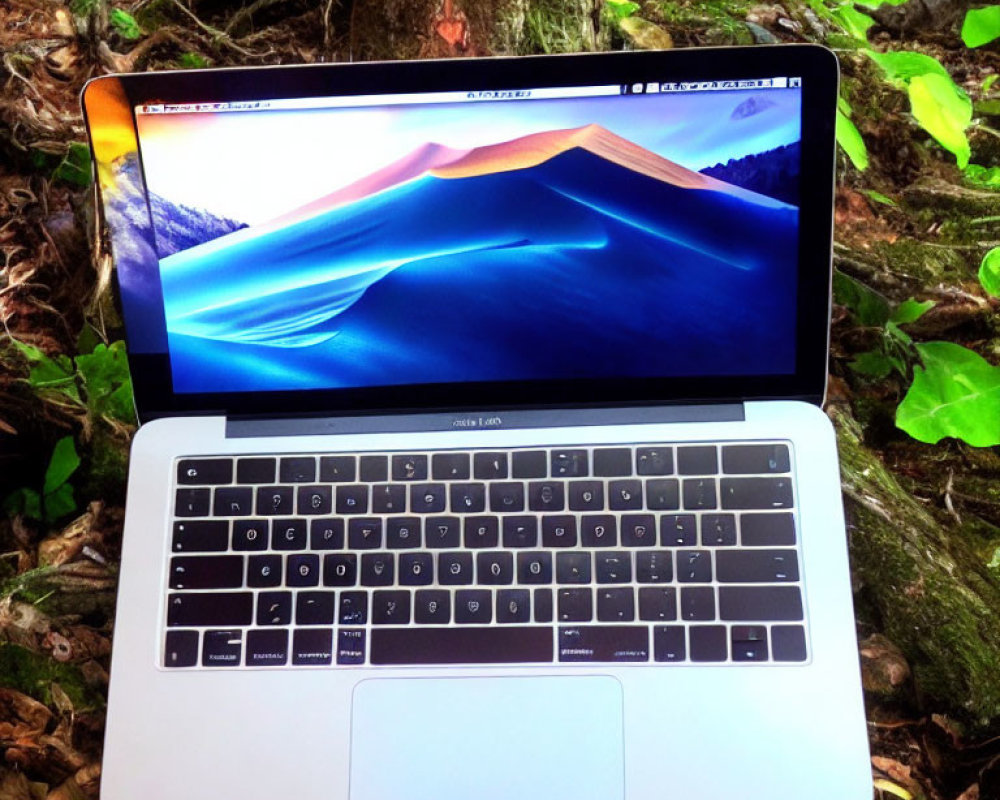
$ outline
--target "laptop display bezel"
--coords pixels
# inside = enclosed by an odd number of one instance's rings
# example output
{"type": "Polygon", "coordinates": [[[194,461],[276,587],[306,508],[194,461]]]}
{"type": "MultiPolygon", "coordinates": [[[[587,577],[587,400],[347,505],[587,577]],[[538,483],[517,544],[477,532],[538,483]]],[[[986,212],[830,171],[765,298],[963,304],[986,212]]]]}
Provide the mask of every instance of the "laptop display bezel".
{"type": "MultiPolygon", "coordinates": [[[[196,394],[181,394],[173,390],[168,353],[140,352],[133,344],[133,331],[125,330],[139,420],[186,414],[266,415],[361,413],[444,410],[637,405],[787,399],[821,403],[826,383],[830,297],[835,114],[838,79],[836,58],[826,49],[808,44],[771,47],[694,49],[682,51],[589,54],[542,57],[320,65],[136,74],[96,80],[119,80],[130,108],[149,103],[215,103],[370,94],[385,92],[470,91],[657,81],[707,81],[794,75],[802,77],[801,189],[795,372],[787,375],[742,375],[615,379],[596,379],[427,384],[323,390],[196,394]]],[[[92,127],[102,110],[87,100],[92,83],[84,90],[84,110],[92,127]]]]}

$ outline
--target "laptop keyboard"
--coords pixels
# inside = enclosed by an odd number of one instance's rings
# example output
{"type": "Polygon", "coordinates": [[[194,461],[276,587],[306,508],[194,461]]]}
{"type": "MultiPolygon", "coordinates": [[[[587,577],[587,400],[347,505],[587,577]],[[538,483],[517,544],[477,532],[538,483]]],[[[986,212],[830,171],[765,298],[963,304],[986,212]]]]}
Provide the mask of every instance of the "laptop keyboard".
{"type": "Polygon", "coordinates": [[[164,668],[353,667],[364,665],[443,665],[563,663],[708,663],[805,662],[807,637],[800,579],[793,477],[789,443],[706,443],[465,451],[183,458],[177,461],[163,656],[164,668]]]}

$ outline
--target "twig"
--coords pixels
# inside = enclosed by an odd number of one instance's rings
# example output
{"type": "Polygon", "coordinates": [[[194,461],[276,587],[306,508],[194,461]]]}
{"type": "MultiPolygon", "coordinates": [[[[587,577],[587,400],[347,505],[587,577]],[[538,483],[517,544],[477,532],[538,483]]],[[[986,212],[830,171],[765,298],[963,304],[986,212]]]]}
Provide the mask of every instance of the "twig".
{"type": "Polygon", "coordinates": [[[233,42],[227,33],[211,26],[203,22],[191,11],[178,0],[171,0],[172,3],[186,15],[200,28],[211,36],[212,36],[214,41],[218,41],[245,56],[252,58],[262,58],[270,54],[271,51],[261,54],[256,54],[241,47],[233,42]]]}

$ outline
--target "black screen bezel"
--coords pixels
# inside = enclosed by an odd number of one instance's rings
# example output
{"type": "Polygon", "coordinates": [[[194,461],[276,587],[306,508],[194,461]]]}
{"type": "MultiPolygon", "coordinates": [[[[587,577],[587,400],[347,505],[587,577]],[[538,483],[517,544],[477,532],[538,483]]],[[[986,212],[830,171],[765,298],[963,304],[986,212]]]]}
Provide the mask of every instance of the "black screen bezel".
{"type": "Polygon", "coordinates": [[[798,399],[820,404],[824,395],[829,324],[836,99],[838,88],[838,63],[830,51],[815,45],[786,45],[769,47],[695,49],[670,51],[409,62],[358,63],[119,75],[131,108],[148,103],[194,103],[458,90],[467,91],[603,84],[765,78],[781,75],[802,77],[802,154],[796,352],[795,372],[789,375],[754,375],[427,384],[326,390],[182,394],[173,392],[168,354],[128,353],[139,419],[188,414],[266,415],[361,413],[531,407],[727,402],[762,399],[798,399]]]}

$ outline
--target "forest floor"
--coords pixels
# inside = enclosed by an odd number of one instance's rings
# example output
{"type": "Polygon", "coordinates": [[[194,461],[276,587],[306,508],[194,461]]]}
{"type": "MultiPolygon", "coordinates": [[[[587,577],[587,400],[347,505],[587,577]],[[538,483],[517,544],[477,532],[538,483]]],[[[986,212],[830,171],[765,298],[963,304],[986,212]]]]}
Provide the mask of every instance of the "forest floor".
{"type": "Polygon", "coordinates": [[[259,0],[242,4],[213,0],[73,0],[67,7],[48,0],[7,0],[0,8],[0,322],[0,576],[0,800],[95,798],[98,790],[128,443],[133,432],[118,313],[111,292],[111,258],[97,218],[78,95],[86,79],[106,72],[287,63],[814,41],[834,48],[842,64],[842,112],[853,121],[859,137],[844,133],[836,192],[835,296],[828,409],[839,430],[873,768],[873,792],[884,797],[942,800],[1000,799],[1000,447],[971,445],[952,435],[935,444],[919,442],[896,426],[896,411],[922,366],[930,373],[928,341],[961,345],[986,363],[968,368],[993,381],[990,365],[1000,364],[1000,304],[977,277],[982,258],[1000,243],[1000,48],[997,41],[972,48],[959,35],[968,3],[931,0],[853,5],[836,0],[680,0],[634,4],[616,0],[259,0]],[[889,50],[933,57],[971,104],[971,117],[949,133],[913,108],[914,73],[891,75],[876,58],[889,50]],[[972,168],[959,168],[963,139],[972,168]]]}

